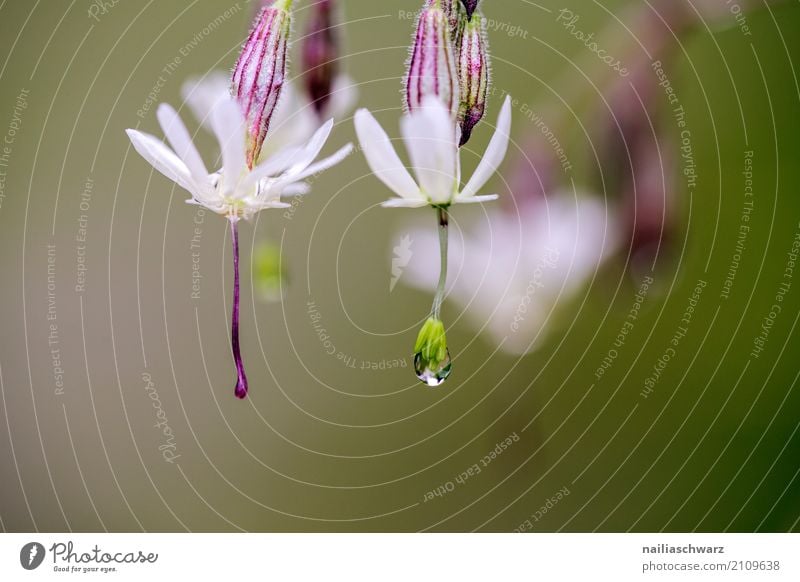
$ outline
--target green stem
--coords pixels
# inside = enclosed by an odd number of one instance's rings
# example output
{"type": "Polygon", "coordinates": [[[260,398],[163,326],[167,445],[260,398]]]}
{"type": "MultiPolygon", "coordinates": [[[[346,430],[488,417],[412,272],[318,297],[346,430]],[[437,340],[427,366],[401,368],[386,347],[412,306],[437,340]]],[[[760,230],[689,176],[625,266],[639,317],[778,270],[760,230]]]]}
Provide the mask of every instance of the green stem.
{"type": "Polygon", "coordinates": [[[449,218],[447,208],[443,207],[436,207],[441,257],[440,275],[432,308],[432,317],[439,321],[442,304],[444,300],[447,275],[448,257],[448,230],[449,218]]]}

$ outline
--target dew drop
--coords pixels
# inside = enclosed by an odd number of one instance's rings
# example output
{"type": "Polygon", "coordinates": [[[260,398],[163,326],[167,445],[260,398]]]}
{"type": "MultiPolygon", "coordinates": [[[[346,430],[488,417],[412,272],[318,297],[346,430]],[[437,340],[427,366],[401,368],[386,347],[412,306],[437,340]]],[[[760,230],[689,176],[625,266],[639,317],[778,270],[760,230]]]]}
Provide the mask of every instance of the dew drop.
{"type": "Polygon", "coordinates": [[[416,354],[414,360],[415,371],[420,381],[430,387],[438,387],[448,378],[452,370],[452,363],[448,349],[446,358],[436,366],[432,367],[430,361],[424,359],[421,352],[416,354]]]}

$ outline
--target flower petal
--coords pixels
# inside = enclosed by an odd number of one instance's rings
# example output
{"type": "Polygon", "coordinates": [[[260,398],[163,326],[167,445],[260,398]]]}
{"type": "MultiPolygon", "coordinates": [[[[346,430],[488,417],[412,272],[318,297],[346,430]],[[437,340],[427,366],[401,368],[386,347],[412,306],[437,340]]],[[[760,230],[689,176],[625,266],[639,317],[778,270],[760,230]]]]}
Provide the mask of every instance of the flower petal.
{"type": "Polygon", "coordinates": [[[279,101],[272,118],[268,134],[262,148],[262,158],[275,151],[275,143],[280,148],[291,146],[301,146],[305,144],[319,127],[319,121],[313,108],[302,93],[297,91],[294,82],[287,80],[284,84],[279,101]]]}
{"type": "Polygon", "coordinates": [[[223,192],[230,194],[235,192],[236,186],[246,167],[245,140],[245,120],[238,103],[232,99],[226,99],[218,102],[212,112],[212,127],[220,145],[223,162],[223,192]]]}
{"type": "Polygon", "coordinates": [[[481,203],[496,200],[500,197],[494,193],[493,195],[469,196],[465,197],[460,195],[454,199],[454,203],[481,203]]]}
{"type": "Polygon", "coordinates": [[[475,195],[487,182],[497,170],[504,158],[507,151],[510,133],[511,121],[511,106],[510,95],[505,100],[498,118],[496,130],[478,166],[469,181],[460,194],[460,198],[470,197],[475,195]]]}
{"type": "Polygon", "coordinates": [[[151,135],[132,129],[126,131],[136,151],[158,171],[194,195],[197,189],[194,185],[189,171],[184,162],[158,139],[151,135]]]}
{"type": "Polygon", "coordinates": [[[393,198],[382,203],[381,206],[388,208],[397,208],[401,207],[414,208],[426,206],[430,203],[428,200],[424,198],[413,199],[405,198],[393,198]]]}
{"type": "Polygon", "coordinates": [[[356,112],[354,119],[357,135],[366,159],[374,175],[399,196],[410,199],[417,199],[421,196],[419,188],[400,160],[387,135],[369,111],[365,109],[361,109],[356,112]]]}
{"type": "Polygon", "coordinates": [[[338,164],[346,158],[354,149],[352,144],[348,143],[330,156],[310,165],[303,171],[297,174],[289,174],[284,178],[279,179],[280,182],[296,182],[328,169],[338,164]]]}
{"type": "Polygon", "coordinates": [[[202,77],[192,77],[185,82],[181,89],[181,95],[199,122],[209,130],[211,126],[211,113],[218,102],[230,98],[230,74],[220,71],[213,71],[202,77]]]}
{"type": "Polygon", "coordinates": [[[288,196],[302,196],[309,193],[311,189],[310,185],[304,182],[295,182],[297,183],[290,184],[285,187],[281,195],[288,196]]]}
{"type": "Polygon", "coordinates": [[[245,186],[251,186],[260,180],[269,177],[275,177],[285,172],[293,164],[295,159],[302,153],[303,149],[299,147],[287,147],[277,153],[254,168],[246,177],[244,183],[245,186]]]}
{"type": "Polygon", "coordinates": [[[427,195],[433,203],[449,203],[457,189],[456,179],[458,150],[455,125],[449,112],[437,98],[429,97],[424,100],[422,107],[403,117],[401,121],[401,129],[412,164],[423,194],[427,195]]]}
{"type": "Polygon", "coordinates": [[[303,149],[301,154],[297,158],[295,163],[285,172],[290,175],[299,173],[306,169],[316,158],[324,146],[333,128],[334,120],[330,119],[325,123],[316,131],[303,149]]]}
{"type": "Polygon", "coordinates": [[[208,176],[208,171],[197,149],[194,144],[188,131],[175,109],[163,102],[157,109],[157,117],[163,131],[176,154],[182,159],[191,174],[197,178],[204,179],[208,176]]]}

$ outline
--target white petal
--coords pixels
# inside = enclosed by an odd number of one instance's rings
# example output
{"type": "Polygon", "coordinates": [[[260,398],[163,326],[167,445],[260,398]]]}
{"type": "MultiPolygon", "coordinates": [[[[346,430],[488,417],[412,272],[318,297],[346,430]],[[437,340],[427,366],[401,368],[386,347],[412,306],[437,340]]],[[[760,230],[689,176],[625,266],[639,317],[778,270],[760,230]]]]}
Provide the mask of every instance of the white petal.
{"type": "Polygon", "coordinates": [[[328,169],[338,164],[346,158],[353,150],[353,144],[347,144],[330,156],[308,166],[304,171],[297,174],[289,174],[284,178],[278,180],[282,182],[294,182],[299,181],[328,169]]]}
{"type": "Polygon", "coordinates": [[[188,169],[182,160],[159,140],[153,136],[131,129],[126,131],[136,151],[158,171],[194,195],[196,191],[188,169]]]}
{"type": "Polygon", "coordinates": [[[269,177],[275,177],[283,173],[293,164],[296,157],[300,155],[303,150],[299,147],[288,147],[280,151],[268,159],[257,166],[249,173],[244,182],[245,186],[251,186],[260,180],[269,177]]]}
{"type": "Polygon", "coordinates": [[[502,162],[507,151],[510,133],[511,121],[511,98],[507,96],[498,117],[496,130],[479,164],[468,183],[461,192],[461,197],[470,197],[475,195],[495,173],[502,162]]]}
{"type": "Polygon", "coordinates": [[[419,197],[415,199],[405,198],[394,198],[382,203],[381,206],[388,208],[396,208],[403,207],[414,208],[426,206],[430,203],[426,198],[419,197]]]}
{"type": "Polygon", "coordinates": [[[457,189],[456,179],[458,150],[455,126],[448,111],[438,99],[431,97],[424,101],[422,107],[403,117],[401,121],[401,128],[413,168],[423,193],[435,203],[449,203],[457,189]]]}
{"type": "Polygon", "coordinates": [[[192,77],[183,84],[181,91],[181,95],[199,122],[209,129],[211,125],[211,113],[218,101],[230,98],[230,74],[220,71],[213,71],[202,77],[192,77]]]}
{"type": "Polygon", "coordinates": [[[287,185],[283,190],[282,195],[289,196],[301,196],[307,194],[311,191],[311,187],[307,183],[303,182],[298,182],[287,185]]]}
{"type": "Polygon", "coordinates": [[[472,196],[467,197],[460,195],[454,199],[454,203],[481,203],[496,200],[500,197],[495,194],[490,195],[472,196]]]}
{"type": "Polygon", "coordinates": [[[419,189],[411,176],[402,163],[390,142],[389,138],[370,112],[365,109],[361,109],[355,113],[355,124],[357,135],[366,159],[373,173],[379,179],[396,194],[404,198],[415,199],[419,197],[419,189]]]}
{"type": "Polygon", "coordinates": [[[262,146],[262,157],[288,146],[301,146],[305,144],[319,127],[319,121],[315,112],[302,93],[298,93],[293,82],[286,80],[281,93],[281,97],[272,118],[267,138],[262,146]]]}
{"type": "Polygon", "coordinates": [[[236,186],[246,167],[245,140],[245,120],[238,103],[232,99],[226,99],[218,102],[212,112],[212,126],[220,145],[223,161],[223,192],[230,194],[234,193],[236,186]]]}
{"type": "Polygon", "coordinates": [[[170,105],[163,103],[157,108],[157,118],[167,138],[173,149],[184,162],[192,175],[202,180],[208,176],[208,172],[198,151],[192,141],[190,134],[177,113],[170,105]]]}
{"type": "Polygon", "coordinates": [[[303,149],[301,154],[297,158],[295,162],[287,172],[287,174],[298,174],[306,169],[316,158],[324,146],[331,132],[334,122],[331,118],[317,130],[303,149]]]}
{"type": "Polygon", "coordinates": [[[355,106],[358,99],[358,90],[353,79],[345,74],[335,77],[331,90],[330,99],[327,105],[327,111],[330,111],[330,115],[335,118],[341,118],[347,116],[355,106]]]}

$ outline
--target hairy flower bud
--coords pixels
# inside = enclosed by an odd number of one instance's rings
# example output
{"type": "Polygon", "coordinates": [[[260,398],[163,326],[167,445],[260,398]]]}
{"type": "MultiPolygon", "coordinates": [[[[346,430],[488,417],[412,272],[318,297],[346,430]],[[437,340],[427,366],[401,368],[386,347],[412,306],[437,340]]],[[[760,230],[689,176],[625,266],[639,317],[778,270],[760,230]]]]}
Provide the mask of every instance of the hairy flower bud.
{"type": "Polygon", "coordinates": [[[463,32],[458,52],[458,64],[460,104],[458,114],[458,120],[461,126],[461,145],[467,143],[475,126],[484,116],[490,79],[490,70],[485,25],[485,21],[480,13],[475,13],[467,23],[463,32]]]}
{"type": "Polygon", "coordinates": [[[336,33],[333,27],[335,18],[335,8],[333,0],[318,0],[311,9],[312,13],[307,24],[301,55],[305,84],[310,100],[318,114],[321,114],[331,94],[331,90],[337,67],[338,47],[338,41],[336,33]]]}
{"type": "Polygon", "coordinates": [[[479,0],[461,0],[461,4],[462,3],[466,11],[468,20],[469,18],[470,20],[477,7],[479,0]]]}
{"type": "Polygon", "coordinates": [[[272,5],[262,9],[256,19],[255,25],[243,47],[233,73],[232,84],[232,93],[241,106],[247,122],[247,164],[251,168],[257,163],[263,143],[267,135],[271,119],[280,96],[286,73],[286,51],[290,28],[290,10],[291,0],[276,0],[272,5]]]}
{"type": "Polygon", "coordinates": [[[450,28],[451,40],[454,47],[458,46],[458,42],[466,21],[465,12],[461,4],[460,0],[426,0],[426,7],[438,5],[444,13],[447,19],[450,28]]]}
{"type": "Polygon", "coordinates": [[[419,16],[415,38],[406,78],[406,103],[410,112],[420,107],[426,96],[437,96],[455,117],[459,104],[456,64],[451,37],[450,26],[446,15],[442,9],[442,0],[430,0],[419,16]]]}

